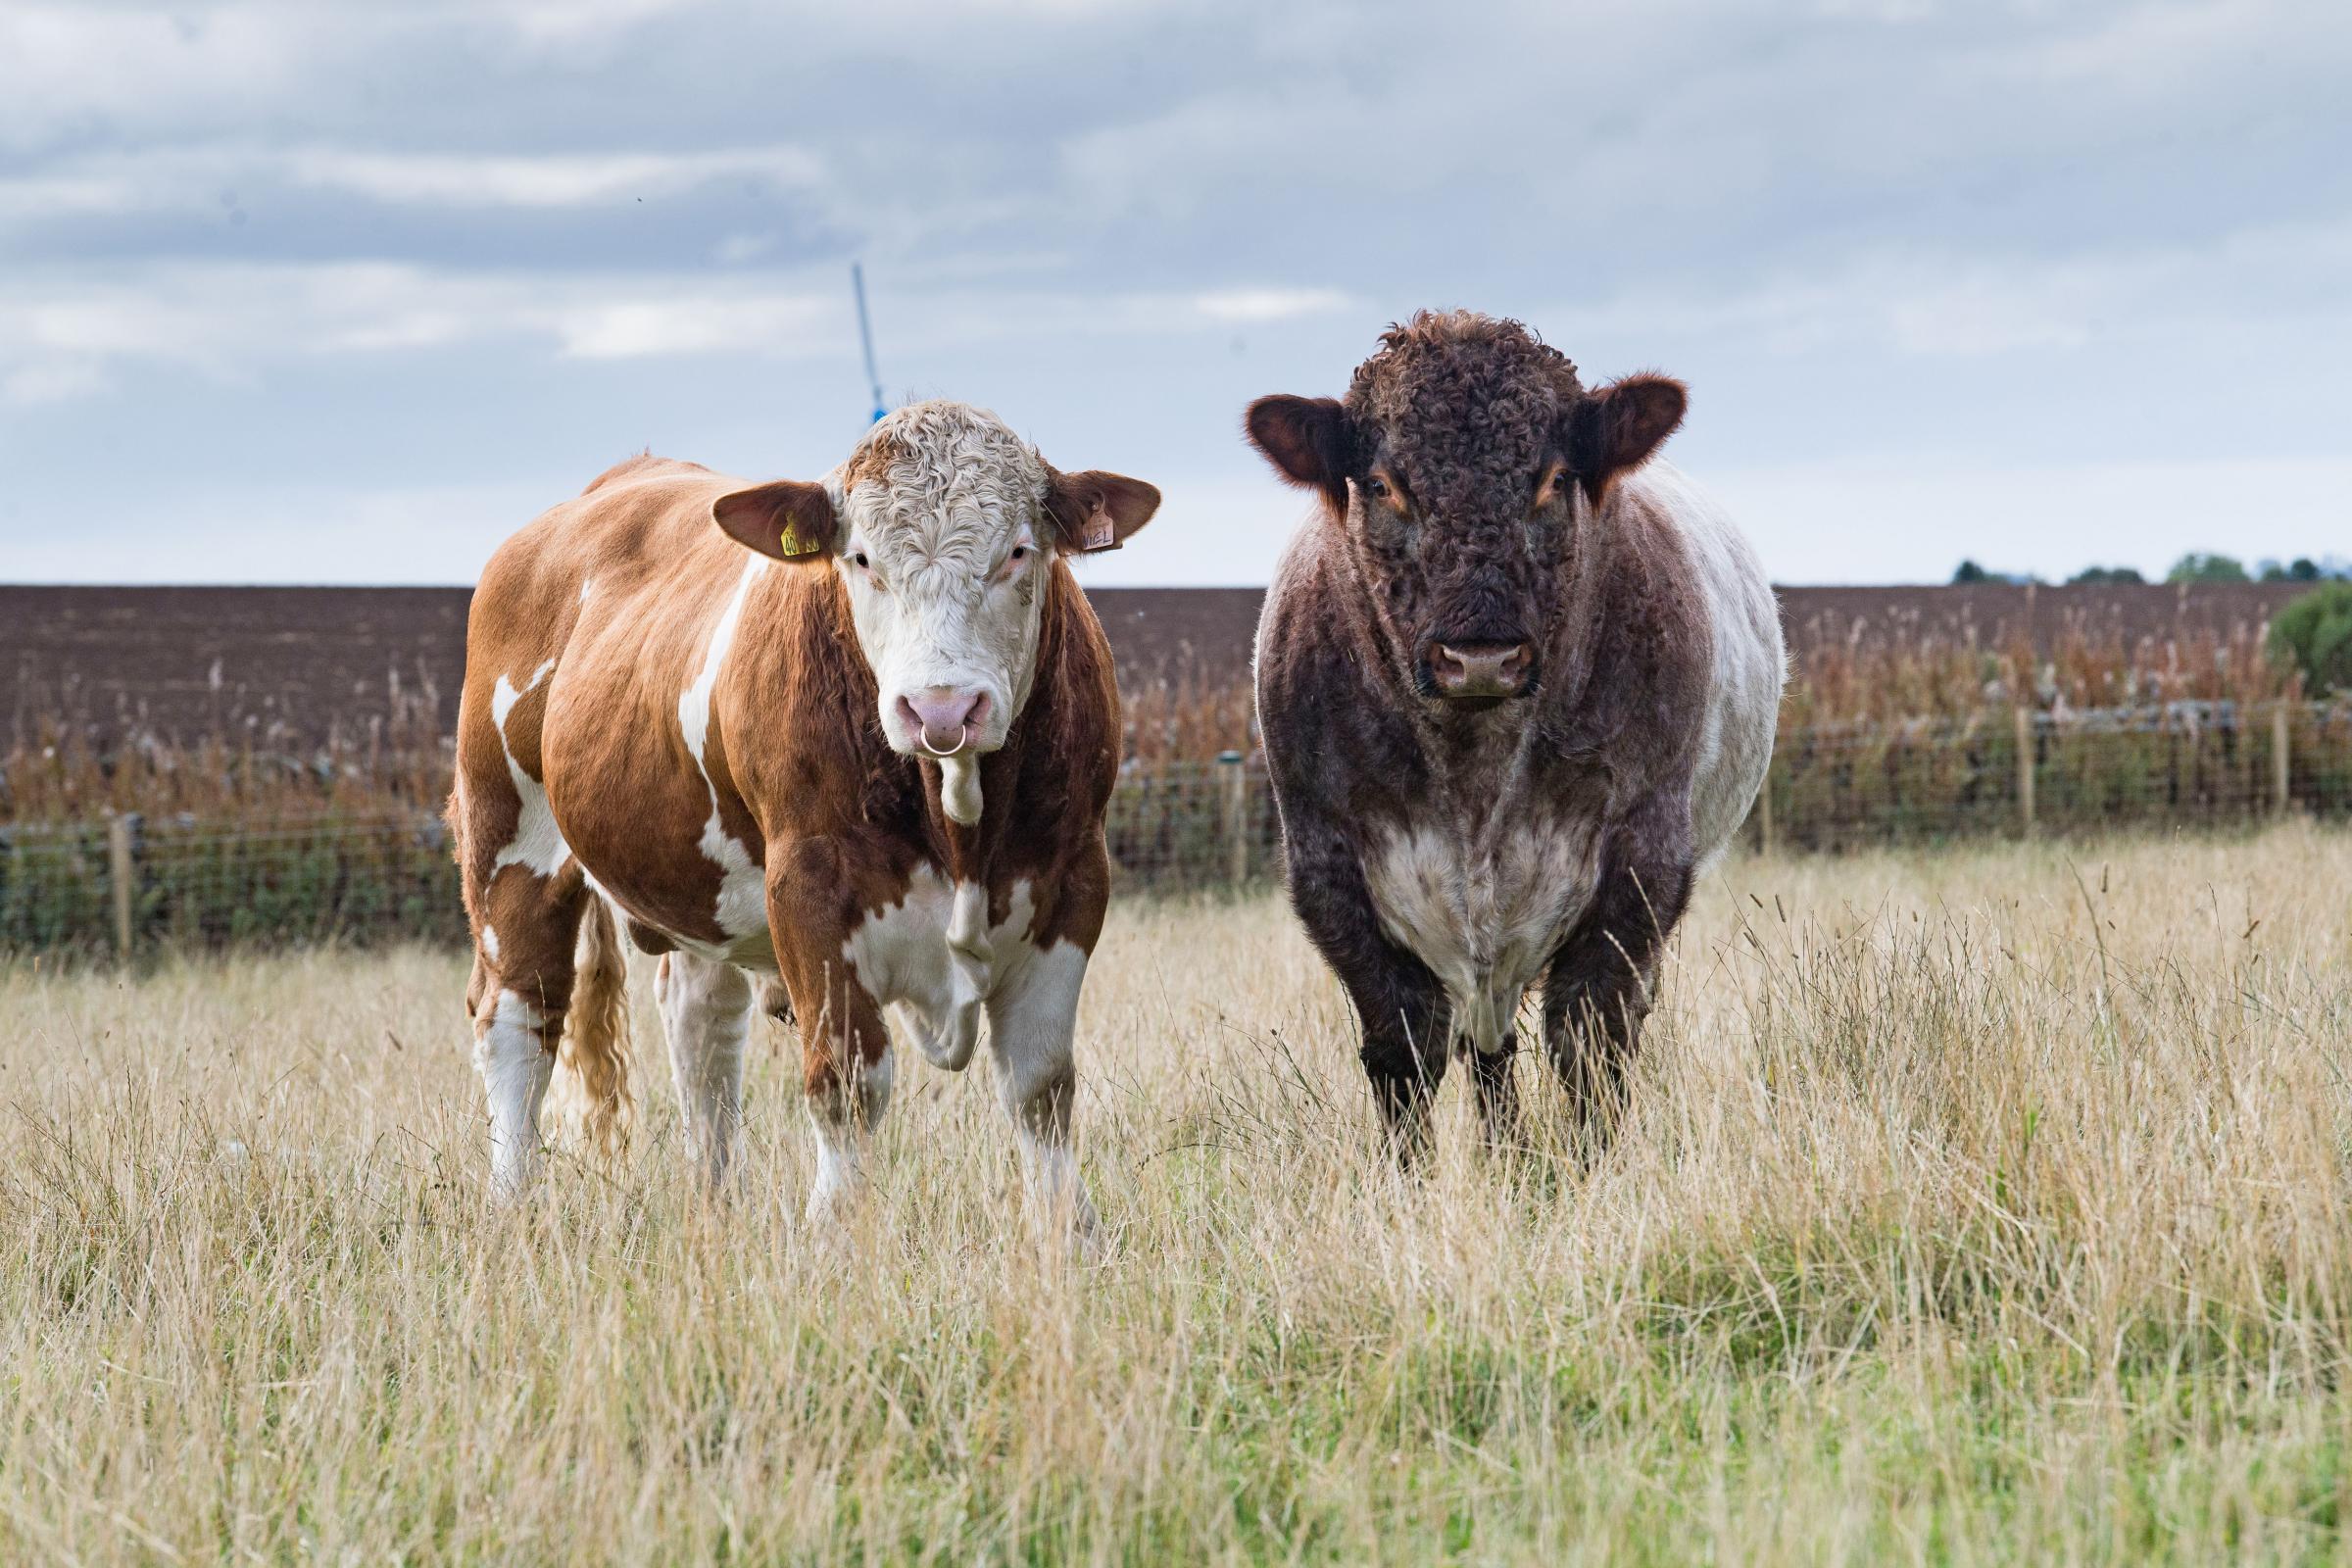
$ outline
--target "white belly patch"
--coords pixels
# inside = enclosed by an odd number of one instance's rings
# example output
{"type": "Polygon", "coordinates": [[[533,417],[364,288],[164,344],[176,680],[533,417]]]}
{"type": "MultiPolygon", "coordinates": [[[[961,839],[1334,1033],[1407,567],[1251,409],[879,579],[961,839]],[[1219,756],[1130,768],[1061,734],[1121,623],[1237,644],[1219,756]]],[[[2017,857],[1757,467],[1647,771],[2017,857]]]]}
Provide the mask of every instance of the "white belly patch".
{"type": "Polygon", "coordinates": [[[975,884],[952,884],[932,866],[919,867],[901,901],[868,915],[843,944],[843,956],[894,1025],[934,1064],[957,1071],[967,1065],[977,1042],[981,1007],[990,996],[1026,964],[1033,951],[1028,936],[1035,909],[1029,882],[1014,883],[1005,919],[993,926],[986,924],[986,891],[975,884]]]}
{"type": "Polygon", "coordinates": [[[1442,825],[1420,823],[1378,842],[1364,862],[1368,888],[1385,934],[1427,963],[1451,1001],[1453,1036],[1482,1054],[1502,1048],[1522,997],[1592,898],[1598,874],[1599,823],[1552,818],[1503,823],[1474,838],[1442,825]]]}

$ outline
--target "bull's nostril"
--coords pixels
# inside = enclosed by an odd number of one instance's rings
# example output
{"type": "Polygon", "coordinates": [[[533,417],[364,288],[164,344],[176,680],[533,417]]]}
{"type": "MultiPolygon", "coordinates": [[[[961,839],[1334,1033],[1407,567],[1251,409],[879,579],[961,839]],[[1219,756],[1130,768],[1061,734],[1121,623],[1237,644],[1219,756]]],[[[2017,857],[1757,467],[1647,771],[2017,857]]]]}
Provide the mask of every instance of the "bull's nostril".
{"type": "Polygon", "coordinates": [[[1432,644],[1427,658],[1433,679],[1442,693],[1448,696],[1493,698],[1515,695],[1526,687],[1533,663],[1533,650],[1524,642],[1473,642],[1448,643],[1441,641],[1432,644]]]}

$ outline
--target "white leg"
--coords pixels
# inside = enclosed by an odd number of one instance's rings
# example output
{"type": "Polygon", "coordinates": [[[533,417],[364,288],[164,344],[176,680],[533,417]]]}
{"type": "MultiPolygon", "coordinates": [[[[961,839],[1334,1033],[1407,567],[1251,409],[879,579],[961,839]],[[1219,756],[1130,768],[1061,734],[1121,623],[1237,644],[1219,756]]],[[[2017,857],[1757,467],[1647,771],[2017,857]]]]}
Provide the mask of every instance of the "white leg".
{"type": "Polygon", "coordinates": [[[845,1104],[822,1103],[812,1097],[808,1102],[815,1154],[815,1177],[807,1207],[808,1220],[820,1222],[838,1219],[852,1206],[864,1186],[866,1144],[887,1107],[895,1072],[895,1054],[888,1047],[875,1061],[860,1070],[853,1067],[854,1083],[845,1104]]]}
{"type": "Polygon", "coordinates": [[[485,1002],[476,1023],[474,1060],[485,1086],[491,1125],[492,1195],[502,1201],[514,1201],[526,1194],[538,1174],[540,1151],[538,1114],[555,1066],[555,1053],[549,1049],[547,1018],[513,990],[501,989],[485,1002]]]}
{"type": "Polygon", "coordinates": [[[665,955],[657,973],[656,993],[667,1042],[688,1148],[712,1189],[723,1184],[731,1162],[733,1144],[740,1121],[744,1056],[752,1020],[753,988],[749,977],[730,964],[675,952],[665,955]]]}
{"type": "Polygon", "coordinates": [[[1097,1221],[1072,1151],[1070,1125],[1076,1087],[1073,1043],[1076,1012],[1089,956],[1073,944],[1060,941],[1049,949],[1031,954],[990,1003],[991,1043],[1001,1098],[1019,1143],[1032,1200],[1043,1216],[1065,1227],[1072,1241],[1083,1250],[1092,1247],[1097,1221]]]}

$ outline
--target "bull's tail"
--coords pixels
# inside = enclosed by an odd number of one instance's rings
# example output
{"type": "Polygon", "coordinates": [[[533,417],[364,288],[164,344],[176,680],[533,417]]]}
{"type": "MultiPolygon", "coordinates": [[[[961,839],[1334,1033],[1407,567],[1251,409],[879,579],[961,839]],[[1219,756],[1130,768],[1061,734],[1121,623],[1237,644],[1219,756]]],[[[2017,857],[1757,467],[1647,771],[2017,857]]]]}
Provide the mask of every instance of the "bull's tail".
{"type": "Polygon", "coordinates": [[[549,1096],[557,1104],[562,1124],[576,1135],[582,1147],[610,1157],[625,1146],[634,1111],[629,1080],[630,1054],[626,958],[609,904],[593,893],[587,898],[576,943],[574,984],[563,1030],[556,1076],[549,1096]]]}

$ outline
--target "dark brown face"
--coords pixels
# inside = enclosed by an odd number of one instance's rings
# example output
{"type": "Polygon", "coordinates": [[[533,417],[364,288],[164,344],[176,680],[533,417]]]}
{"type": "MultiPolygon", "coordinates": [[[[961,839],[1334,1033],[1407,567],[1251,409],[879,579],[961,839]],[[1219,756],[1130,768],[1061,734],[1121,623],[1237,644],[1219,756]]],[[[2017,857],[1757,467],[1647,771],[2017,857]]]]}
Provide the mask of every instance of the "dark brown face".
{"type": "Polygon", "coordinates": [[[1424,315],[1383,336],[1384,348],[1358,368],[1345,402],[1276,396],[1253,403],[1247,421],[1251,439],[1287,478],[1321,491],[1361,565],[1403,675],[1423,699],[1482,709],[1534,694],[1542,679],[1542,657],[1564,600],[1562,575],[1572,558],[1577,495],[1597,505],[1614,475],[1645,459],[1680,419],[1685,398],[1678,382],[1642,376],[1587,394],[1570,363],[1517,323],[1468,314],[1424,315]]]}

